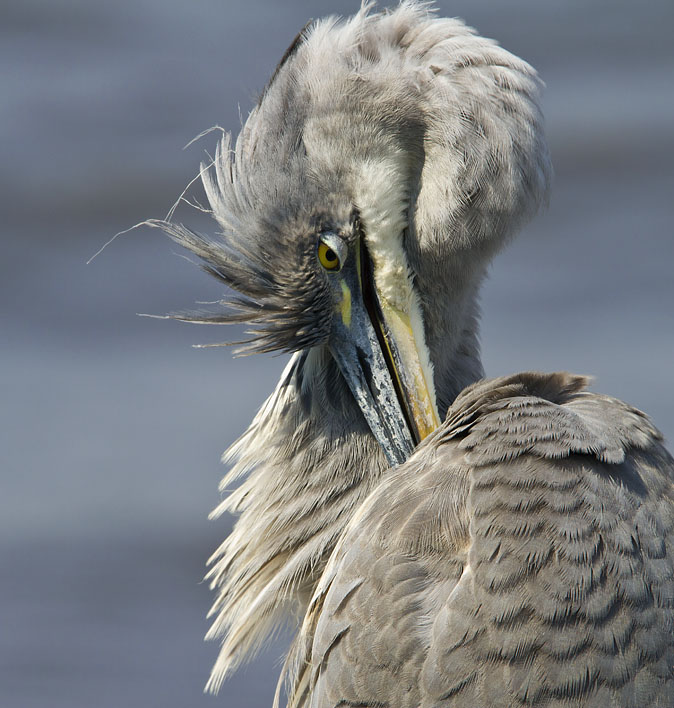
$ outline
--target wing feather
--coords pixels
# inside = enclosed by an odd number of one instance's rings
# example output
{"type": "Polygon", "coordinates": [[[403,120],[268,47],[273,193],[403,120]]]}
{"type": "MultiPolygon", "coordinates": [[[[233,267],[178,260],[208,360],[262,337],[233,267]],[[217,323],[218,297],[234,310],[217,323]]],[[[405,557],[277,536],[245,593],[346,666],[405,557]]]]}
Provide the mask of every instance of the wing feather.
{"type": "Polygon", "coordinates": [[[661,436],[644,414],[619,401],[584,391],[584,377],[528,373],[479,383],[465,390],[451,407],[444,425],[422,444],[408,462],[389,475],[367,499],[340,540],[321,579],[288,664],[291,706],[333,707],[342,706],[567,706],[674,706],[674,462],[661,445],[661,436]]]}

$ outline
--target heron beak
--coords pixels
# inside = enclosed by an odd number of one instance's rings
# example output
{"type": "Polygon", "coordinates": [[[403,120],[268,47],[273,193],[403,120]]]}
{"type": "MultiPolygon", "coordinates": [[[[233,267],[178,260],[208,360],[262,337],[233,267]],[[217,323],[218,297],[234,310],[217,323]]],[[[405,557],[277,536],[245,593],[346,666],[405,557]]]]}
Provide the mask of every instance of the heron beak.
{"type": "Polygon", "coordinates": [[[424,368],[412,324],[410,314],[392,306],[382,298],[376,286],[374,271],[365,247],[361,246],[354,263],[342,270],[339,280],[340,293],[336,293],[337,303],[334,314],[330,349],[372,431],[385,453],[391,465],[400,464],[408,458],[416,445],[439,425],[433,389],[429,387],[428,367],[424,368]]]}
{"type": "Polygon", "coordinates": [[[361,249],[362,290],[372,323],[380,334],[384,355],[387,360],[401,404],[406,414],[416,445],[440,425],[435,398],[434,382],[420,313],[414,313],[413,309],[418,306],[408,297],[404,305],[393,303],[384,296],[377,284],[377,274],[363,245],[361,249]],[[415,332],[413,317],[418,324],[415,332]]]}

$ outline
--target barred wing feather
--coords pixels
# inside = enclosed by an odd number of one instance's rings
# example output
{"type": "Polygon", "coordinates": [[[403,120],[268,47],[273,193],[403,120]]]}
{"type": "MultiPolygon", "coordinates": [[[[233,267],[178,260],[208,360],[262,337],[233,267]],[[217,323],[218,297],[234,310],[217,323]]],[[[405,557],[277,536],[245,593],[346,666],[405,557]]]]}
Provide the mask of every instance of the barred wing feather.
{"type": "Polygon", "coordinates": [[[617,400],[584,391],[586,379],[569,374],[524,374],[476,383],[458,396],[443,425],[373,491],[342,536],[319,584],[287,666],[291,705],[330,708],[339,706],[442,707],[534,706],[635,707],[674,706],[674,463],[661,444],[661,437],[643,413],[617,400]]]}

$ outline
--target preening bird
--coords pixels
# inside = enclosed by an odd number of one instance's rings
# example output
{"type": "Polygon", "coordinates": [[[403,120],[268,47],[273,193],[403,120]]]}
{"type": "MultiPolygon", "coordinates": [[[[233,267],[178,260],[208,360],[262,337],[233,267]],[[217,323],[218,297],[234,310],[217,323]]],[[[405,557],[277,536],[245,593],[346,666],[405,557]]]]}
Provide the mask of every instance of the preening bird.
{"type": "Polygon", "coordinates": [[[546,199],[551,169],[538,106],[540,83],[532,67],[455,19],[438,19],[426,4],[408,1],[390,11],[376,12],[367,4],[350,20],[327,19],[305,26],[288,50],[234,143],[225,135],[201,177],[220,233],[207,238],[173,222],[153,222],[201,259],[206,270],[236,292],[218,309],[175,317],[210,323],[252,322],[246,352],[282,350],[293,354],[277,388],[224,459],[233,464],[221,488],[243,479],[214,512],[239,514],[235,529],[213,556],[209,578],[216,593],[210,636],[223,642],[208,685],[213,690],[288,617],[300,627],[284,668],[291,706],[462,706],[674,706],[674,464],[648,417],[619,400],[588,392],[584,376],[526,373],[485,380],[478,347],[478,291],[491,258],[546,199]]]}

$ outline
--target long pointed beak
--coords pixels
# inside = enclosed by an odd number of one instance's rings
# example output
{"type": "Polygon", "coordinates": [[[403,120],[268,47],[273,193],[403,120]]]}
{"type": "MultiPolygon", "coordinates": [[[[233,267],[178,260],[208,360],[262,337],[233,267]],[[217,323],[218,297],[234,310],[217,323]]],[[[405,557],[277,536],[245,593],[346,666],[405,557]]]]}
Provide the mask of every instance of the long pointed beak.
{"type": "Polygon", "coordinates": [[[421,365],[426,343],[417,341],[424,336],[414,331],[410,314],[392,306],[378,295],[372,265],[363,246],[357,256],[355,267],[344,268],[340,275],[339,284],[341,289],[334,315],[330,349],[373,433],[383,449],[391,465],[400,464],[408,458],[415,446],[439,425],[432,382],[428,365],[421,365]]]}
{"type": "Polygon", "coordinates": [[[415,442],[419,442],[436,429],[440,424],[435,397],[433,375],[425,339],[421,315],[411,297],[405,299],[404,307],[385,298],[377,285],[376,272],[363,245],[361,251],[361,278],[363,295],[372,323],[381,334],[382,344],[400,401],[405,411],[415,442]]]}

